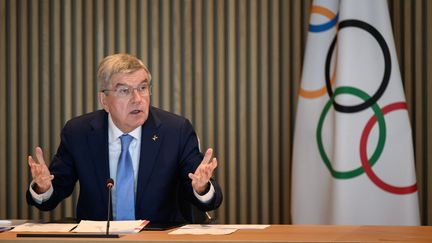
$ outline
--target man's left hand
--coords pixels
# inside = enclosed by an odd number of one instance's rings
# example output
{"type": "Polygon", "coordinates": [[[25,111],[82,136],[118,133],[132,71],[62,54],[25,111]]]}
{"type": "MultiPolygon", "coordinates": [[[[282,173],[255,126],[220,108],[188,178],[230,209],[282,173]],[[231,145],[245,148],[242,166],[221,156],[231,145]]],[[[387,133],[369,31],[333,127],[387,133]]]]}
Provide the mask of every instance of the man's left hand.
{"type": "Polygon", "coordinates": [[[203,195],[209,185],[210,178],[212,177],[212,174],[214,170],[217,166],[217,159],[212,157],[213,150],[210,147],[206,152],[204,158],[199,166],[193,174],[189,173],[189,177],[192,181],[192,186],[197,193],[201,195],[203,195]]]}

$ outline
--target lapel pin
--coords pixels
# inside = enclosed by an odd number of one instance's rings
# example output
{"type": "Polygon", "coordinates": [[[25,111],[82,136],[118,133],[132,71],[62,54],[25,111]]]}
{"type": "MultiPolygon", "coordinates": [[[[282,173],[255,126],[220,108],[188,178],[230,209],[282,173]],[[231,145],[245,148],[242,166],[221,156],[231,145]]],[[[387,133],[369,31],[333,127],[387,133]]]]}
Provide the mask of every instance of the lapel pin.
{"type": "Polygon", "coordinates": [[[158,139],[158,136],[155,135],[151,138],[155,141],[158,139]]]}

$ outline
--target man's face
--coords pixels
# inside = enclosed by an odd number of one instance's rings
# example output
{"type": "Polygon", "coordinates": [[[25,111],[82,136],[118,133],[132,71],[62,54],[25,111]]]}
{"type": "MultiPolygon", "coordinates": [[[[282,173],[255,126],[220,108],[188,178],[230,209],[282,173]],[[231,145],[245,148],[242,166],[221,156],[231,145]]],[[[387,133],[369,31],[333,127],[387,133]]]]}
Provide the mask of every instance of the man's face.
{"type": "Polygon", "coordinates": [[[122,132],[127,133],[144,124],[148,117],[150,101],[150,94],[147,92],[142,92],[142,88],[146,86],[149,92],[149,84],[147,74],[144,69],[140,69],[131,73],[117,73],[111,76],[111,84],[106,93],[102,92],[99,93],[99,100],[103,108],[109,113],[110,113],[114,123],[122,132]],[[131,92],[129,95],[121,94],[121,91],[127,91],[128,87],[131,92]],[[137,88],[141,88],[141,91],[137,88]]]}

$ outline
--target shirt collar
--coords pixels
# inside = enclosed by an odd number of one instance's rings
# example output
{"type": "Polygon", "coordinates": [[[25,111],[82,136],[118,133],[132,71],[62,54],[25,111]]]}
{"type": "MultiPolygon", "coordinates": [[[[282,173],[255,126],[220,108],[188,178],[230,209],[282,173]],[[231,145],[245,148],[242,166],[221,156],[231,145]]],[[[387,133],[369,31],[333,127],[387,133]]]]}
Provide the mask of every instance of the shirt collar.
{"type": "MultiPolygon", "coordinates": [[[[110,112],[108,115],[108,129],[109,139],[109,143],[112,143],[116,141],[120,136],[124,134],[114,123],[112,119],[110,112]]],[[[136,138],[139,142],[141,138],[141,136],[142,126],[138,126],[138,127],[127,134],[131,135],[135,140],[136,138]]]]}

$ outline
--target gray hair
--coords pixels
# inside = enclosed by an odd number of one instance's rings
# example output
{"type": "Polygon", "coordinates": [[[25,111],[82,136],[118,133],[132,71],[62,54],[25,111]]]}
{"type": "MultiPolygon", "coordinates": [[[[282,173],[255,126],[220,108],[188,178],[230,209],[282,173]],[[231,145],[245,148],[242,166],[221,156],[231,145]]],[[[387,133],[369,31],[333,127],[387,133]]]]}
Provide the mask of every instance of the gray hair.
{"type": "Polygon", "coordinates": [[[103,59],[99,65],[97,75],[98,85],[100,92],[108,88],[110,84],[111,80],[111,76],[118,73],[130,73],[140,69],[143,69],[147,72],[149,84],[151,80],[151,73],[142,61],[136,57],[125,53],[121,53],[119,54],[115,54],[108,56],[103,59]]]}

